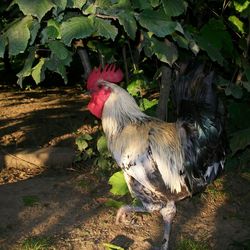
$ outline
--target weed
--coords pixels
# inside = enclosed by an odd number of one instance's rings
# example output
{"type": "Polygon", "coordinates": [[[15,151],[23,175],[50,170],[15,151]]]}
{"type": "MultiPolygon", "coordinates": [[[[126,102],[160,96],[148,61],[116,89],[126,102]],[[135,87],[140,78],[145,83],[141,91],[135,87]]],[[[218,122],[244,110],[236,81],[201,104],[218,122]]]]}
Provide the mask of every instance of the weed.
{"type": "Polygon", "coordinates": [[[177,250],[208,250],[210,249],[208,245],[204,242],[200,242],[190,239],[182,239],[177,245],[177,250]]]}
{"type": "Polygon", "coordinates": [[[34,195],[29,195],[31,196],[26,196],[22,197],[24,205],[27,206],[33,206],[38,204],[40,200],[39,197],[38,197],[34,195]]]}
{"type": "Polygon", "coordinates": [[[26,239],[25,239],[22,244],[21,246],[21,250],[42,250],[55,249],[52,245],[52,239],[49,237],[30,237],[26,239]]]}

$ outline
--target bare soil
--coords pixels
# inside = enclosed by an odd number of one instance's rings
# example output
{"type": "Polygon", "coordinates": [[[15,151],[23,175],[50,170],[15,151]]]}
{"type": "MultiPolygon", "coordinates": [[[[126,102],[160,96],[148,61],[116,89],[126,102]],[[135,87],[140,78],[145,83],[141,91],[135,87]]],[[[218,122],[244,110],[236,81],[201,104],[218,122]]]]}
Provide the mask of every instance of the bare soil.
{"type": "MultiPolygon", "coordinates": [[[[162,233],[162,221],[158,213],[152,214],[133,215],[130,224],[114,225],[116,208],[105,207],[104,203],[110,195],[107,181],[93,173],[93,167],[86,162],[82,162],[81,169],[73,164],[66,166],[58,162],[58,166],[52,169],[47,166],[30,165],[27,161],[26,164],[3,165],[0,174],[0,249],[22,249],[23,241],[30,237],[49,237],[52,241],[51,249],[73,249],[78,250],[105,249],[104,243],[113,243],[127,249],[142,250],[155,249],[159,246],[162,233]],[[26,202],[30,198],[32,203],[26,202]]],[[[56,88],[44,90],[20,91],[3,88],[0,88],[0,150],[2,155],[10,154],[21,149],[56,147],[62,147],[76,150],[74,142],[76,135],[82,132],[92,133],[96,131],[98,126],[93,126],[93,119],[86,110],[87,97],[81,93],[80,88],[56,88]]],[[[228,171],[202,194],[183,201],[177,204],[177,214],[173,224],[170,242],[170,249],[178,249],[180,242],[186,239],[203,243],[210,249],[250,249],[250,180],[248,175],[237,170],[237,165],[234,171],[228,171]]]]}

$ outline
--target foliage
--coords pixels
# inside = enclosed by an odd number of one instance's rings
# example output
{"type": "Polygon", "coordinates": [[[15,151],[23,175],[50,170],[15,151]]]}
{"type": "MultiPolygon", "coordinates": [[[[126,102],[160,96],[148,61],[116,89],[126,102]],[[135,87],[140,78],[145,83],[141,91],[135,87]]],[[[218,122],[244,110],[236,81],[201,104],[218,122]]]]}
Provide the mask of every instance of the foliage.
{"type": "Polygon", "coordinates": [[[22,244],[21,249],[24,250],[40,250],[51,249],[55,249],[52,246],[52,241],[50,237],[30,237],[26,239],[25,239],[22,244]]]}
{"type": "Polygon", "coordinates": [[[38,197],[34,195],[30,196],[26,196],[22,197],[23,203],[25,206],[33,206],[39,203],[40,200],[39,197],[38,197]]]}
{"type": "Polygon", "coordinates": [[[123,250],[125,249],[121,247],[110,243],[103,243],[104,246],[106,250],[123,250]]]}
{"type": "Polygon", "coordinates": [[[91,134],[83,134],[79,135],[76,139],[76,144],[78,148],[78,154],[75,161],[77,162],[89,160],[93,160],[93,164],[98,167],[95,171],[105,177],[111,173],[115,167],[115,164],[107,147],[107,142],[106,137],[102,134],[104,133],[98,133],[95,137],[90,135],[91,134]]]}
{"type": "Polygon", "coordinates": [[[209,247],[206,243],[202,242],[198,242],[194,240],[188,239],[183,239],[178,243],[177,248],[177,250],[207,250],[211,249],[209,247]]]}
{"type": "Polygon", "coordinates": [[[109,178],[109,183],[112,187],[110,191],[115,195],[124,195],[128,193],[128,188],[122,171],[119,171],[112,175],[110,179],[109,178]]]}

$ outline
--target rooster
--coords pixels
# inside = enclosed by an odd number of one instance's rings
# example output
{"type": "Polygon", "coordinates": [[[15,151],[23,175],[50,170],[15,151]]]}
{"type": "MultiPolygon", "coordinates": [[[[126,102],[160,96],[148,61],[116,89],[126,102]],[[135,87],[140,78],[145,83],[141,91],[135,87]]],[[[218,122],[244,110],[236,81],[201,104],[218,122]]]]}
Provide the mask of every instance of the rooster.
{"type": "Polygon", "coordinates": [[[117,163],[122,170],[131,195],[141,201],[142,206],[123,206],[118,210],[116,218],[117,223],[124,219],[129,212],[146,212],[159,211],[164,221],[164,234],[161,249],[168,249],[171,224],[176,212],[175,203],[196,193],[203,191],[207,185],[213,181],[224,168],[224,155],[225,157],[223,123],[221,106],[213,88],[213,73],[205,76],[201,67],[186,76],[181,78],[175,82],[173,90],[174,102],[177,112],[177,122],[169,123],[147,115],[141,111],[133,97],[125,90],[117,85],[123,78],[122,70],[113,65],[107,65],[103,68],[94,69],[90,74],[87,81],[87,88],[91,94],[91,99],[87,107],[91,113],[102,120],[102,126],[107,138],[108,147],[117,163]]]}

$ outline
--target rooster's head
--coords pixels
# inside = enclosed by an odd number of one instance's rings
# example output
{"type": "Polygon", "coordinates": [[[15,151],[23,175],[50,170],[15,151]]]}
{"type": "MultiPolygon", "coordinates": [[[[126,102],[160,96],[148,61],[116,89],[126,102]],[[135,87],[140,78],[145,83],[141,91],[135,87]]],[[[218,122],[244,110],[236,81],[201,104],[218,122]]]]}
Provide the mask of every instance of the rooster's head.
{"type": "Polygon", "coordinates": [[[118,83],[122,81],[123,77],[123,73],[120,68],[118,68],[113,64],[107,64],[102,70],[101,67],[93,69],[91,73],[89,75],[87,81],[87,88],[91,93],[91,99],[88,105],[88,108],[92,114],[94,114],[96,117],[101,118],[102,114],[103,107],[111,92],[111,89],[110,89],[105,86],[105,82],[116,83],[118,83]]]}

